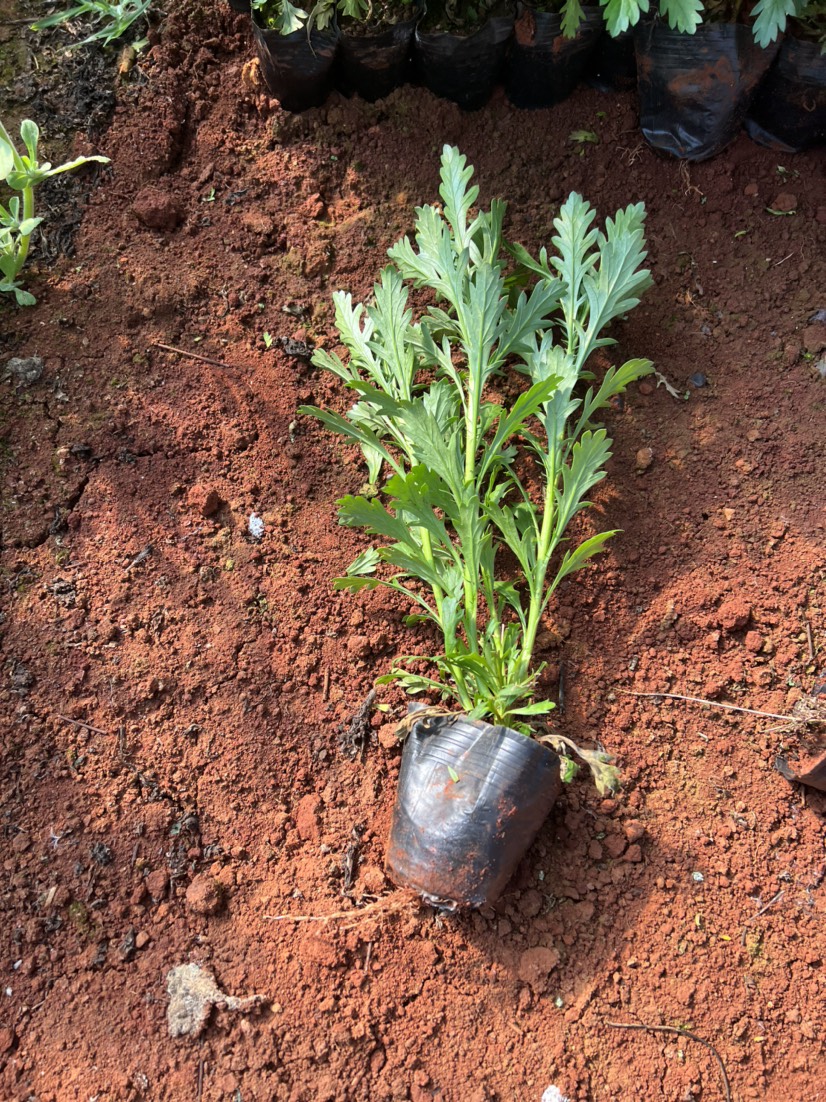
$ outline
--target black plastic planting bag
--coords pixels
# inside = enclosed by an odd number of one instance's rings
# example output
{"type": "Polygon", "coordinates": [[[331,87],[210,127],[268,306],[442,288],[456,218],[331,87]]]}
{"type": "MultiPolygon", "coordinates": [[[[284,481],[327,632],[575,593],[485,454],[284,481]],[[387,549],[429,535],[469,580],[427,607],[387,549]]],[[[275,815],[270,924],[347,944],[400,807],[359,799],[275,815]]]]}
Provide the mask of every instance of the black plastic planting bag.
{"type": "Polygon", "coordinates": [[[559,758],[550,748],[507,728],[457,716],[425,718],[414,725],[405,743],[386,863],[389,875],[398,885],[413,888],[430,902],[449,908],[478,906],[497,900],[554,804],[561,787],[559,758]]]}
{"type": "Polygon", "coordinates": [[[797,152],[826,142],[826,55],[822,54],[818,44],[788,37],[782,44],[776,61],[758,92],[745,126],[751,138],[761,144],[785,152],[797,152]]]}
{"type": "Polygon", "coordinates": [[[626,91],[635,88],[637,79],[636,60],[633,30],[628,30],[612,38],[606,31],[600,37],[588,62],[584,78],[591,85],[601,91],[626,91]]]}
{"type": "Polygon", "coordinates": [[[466,110],[478,110],[486,104],[499,78],[514,21],[513,15],[491,17],[477,32],[466,37],[444,32],[422,32],[417,30],[414,37],[414,58],[418,79],[430,90],[440,97],[450,100],[466,110]]]}
{"type": "Polygon", "coordinates": [[[322,105],[333,88],[333,67],[339,35],[338,27],[334,27],[323,31],[302,29],[285,36],[273,30],[260,28],[253,19],[253,30],[263,76],[268,87],[284,109],[295,112],[322,105]]]}
{"type": "Polygon", "coordinates": [[[339,90],[348,95],[355,92],[363,99],[372,102],[385,97],[406,81],[412,46],[413,36],[418,16],[389,26],[376,35],[357,34],[343,29],[339,43],[336,83],[339,90]]]}
{"type": "Polygon", "coordinates": [[[518,107],[529,108],[542,108],[564,100],[575,88],[595,47],[603,25],[601,9],[597,7],[585,8],[583,20],[574,39],[563,37],[560,14],[536,11],[526,6],[521,11],[514,25],[514,33],[509,45],[505,79],[506,94],[511,103],[518,107]]]}
{"type": "Polygon", "coordinates": [[[665,23],[655,20],[638,27],[635,36],[641,128],[644,137],[653,148],[680,158],[697,161],[714,156],[733,140],[741,128],[752,99],[778,48],[777,42],[768,48],[757,47],[749,27],[739,24],[700,24],[692,36],[672,30],[665,23]]]}

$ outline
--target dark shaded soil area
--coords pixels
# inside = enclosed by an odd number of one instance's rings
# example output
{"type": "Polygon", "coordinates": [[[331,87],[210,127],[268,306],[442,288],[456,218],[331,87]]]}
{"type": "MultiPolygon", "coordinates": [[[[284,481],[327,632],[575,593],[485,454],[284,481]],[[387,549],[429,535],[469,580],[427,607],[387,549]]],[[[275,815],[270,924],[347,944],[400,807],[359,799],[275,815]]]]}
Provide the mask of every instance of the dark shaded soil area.
{"type": "MultiPolygon", "coordinates": [[[[826,796],[790,785],[772,767],[802,750],[783,722],[626,693],[682,693],[786,715],[816,684],[824,647],[823,352],[824,235],[823,158],[816,152],[783,159],[741,137],[717,160],[689,168],[657,157],[638,140],[634,97],[583,89],[551,111],[517,112],[499,94],[485,111],[470,116],[411,87],[374,106],[340,99],[296,119],[261,94],[242,16],[191,7],[171,12],[156,43],[120,85],[109,129],[91,136],[112,163],[92,187],[71,260],[57,254],[71,215],[56,210],[45,229],[57,246],[28,269],[35,309],[2,309],[5,355],[43,357],[43,377],[28,387],[7,378],[0,391],[2,682],[0,1095],[13,1100],[203,1100],[537,1102],[552,1083],[574,1100],[719,1100],[724,1088],[711,1053],[684,1036],[612,1030],[610,1021],[682,1026],[716,1046],[739,1100],[822,1098],[826,796]],[[365,481],[359,455],[295,413],[305,401],[344,408],[347,398],[279,339],[334,345],[330,293],[339,287],[365,298],[391,244],[412,226],[414,206],[436,199],[441,143],[456,143],[476,167],[482,200],[508,199],[508,235],[534,250],[549,240],[560,201],[578,189],[605,215],[644,199],[654,285],[602,363],[648,355],[681,396],[644,381],[608,419],[616,446],[593,523],[624,529],[604,557],[571,580],[544,624],[543,653],[563,735],[616,752],[625,782],[619,799],[601,801],[584,778],[567,788],[503,899],[487,912],[445,919],[392,895],[386,910],[358,910],[392,890],[381,871],[400,755],[387,721],[403,713],[401,694],[382,689],[371,744],[354,756],[341,746],[352,718],[393,655],[424,646],[402,622],[407,610],[385,593],[354,600],[330,587],[365,542],[336,523],[335,500],[365,481]],[[228,996],[266,996],[250,1013],[216,1008],[198,1040],[168,1037],[166,973],[189,961],[207,966],[228,996]],[[271,922],[267,915],[321,916],[347,909],[353,921],[271,922]],[[265,521],[261,543],[246,535],[253,510],[265,521]],[[585,127],[600,140],[582,147],[568,136],[585,127]]],[[[20,113],[43,109],[44,146],[51,153],[47,101],[35,93],[20,113]]]]}

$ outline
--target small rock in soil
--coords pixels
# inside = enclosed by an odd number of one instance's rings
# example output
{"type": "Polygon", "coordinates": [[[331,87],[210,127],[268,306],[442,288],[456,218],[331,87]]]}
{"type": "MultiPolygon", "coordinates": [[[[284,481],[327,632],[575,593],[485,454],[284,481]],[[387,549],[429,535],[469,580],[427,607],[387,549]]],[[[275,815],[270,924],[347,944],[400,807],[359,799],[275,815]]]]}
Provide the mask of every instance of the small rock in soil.
{"type": "Polygon", "coordinates": [[[796,195],[792,193],[782,192],[775,197],[770,206],[774,210],[786,213],[796,211],[798,204],[798,199],[796,195]]]}
{"type": "Polygon", "coordinates": [[[740,598],[733,598],[722,605],[719,610],[718,619],[720,626],[726,631],[736,631],[745,628],[751,617],[751,610],[748,604],[740,598]]]}
{"type": "Polygon", "coordinates": [[[5,376],[15,378],[19,386],[31,386],[40,379],[43,373],[44,363],[41,357],[37,356],[23,358],[19,357],[13,357],[8,360],[5,366],[5,376]]]}
{"type": "Polygon", "coordinates": [[[371,649],[369,640],[366,635],[354,635],[349,637],[347,644],[348,653],[355,658],[365,658],[369,656],[371,649]]]}
{"type": "Polygon", "coordinates": [[[118,950],[121,957],[124,961],[129,961],[134,954],[136,947],[136,932],[133,927],[128,930],[121,943],[118,950]]]}
{"type": "Polygon", "coordinates": [[[141,223],[149,228],[164,231],[171,231],[178,225],[182,218],[182,212],[174,196],[156,187],[150,186],[140,190],[133,203],[132,210],[141,223]]]}
{"type": "Polygon", "coordinates": [[[398,724],[392,723],[383,724],[378,730],[377,735],[379,743],[385,750],[392,750],[400,747],[400,741],[396,733],[398,724]]]}
{"type": "Polygon", "coordinates": [[[264,996],[254,995],[243,998],[225,995],[218,987],[213,975],[196,964],[186,964],[171,969],[167,976],[167,991],[170,1000],[167,1012],[168,1034],[174,1038],[187,1036],[196,1037],[203,1031],[213,1005],[219,1002],[230,1010],[245,1012],[259,1006],[264,1000],[264,996]]]}
{"type": "Polygon", "coordinates": [[[518,974],[520,979],[534,987],[544,985],[550,972],[559,964],[560,956],[556,949],[549,947],[539,946],[523,952],[520,958],[518,974]]]}
{"type": "Polygon", "coordinates": [[[541,1102],[569,1102],[567,1096],[564,1096],[558,1087],[551,1085],[542,1094],[541,1102]]]}
{"type": "Polygon", "coordinates": [[[12,1049],[16,1041],[15,1030],[11,1027],[4,1027],[0,1029],[0,1055],[7,1053],[12,1049]]]}
{"type": "Polygon", "coordinates": [[[165,897],[169,881],[169,876],[167,870],[163,869],[159,869],[154,871],[147,876],[145,883],[153,902],[158,902],[165,897]]]}
{"type": "Polygon", "coordinates": [[[759,632],[752,630],[745,635],[745,645],[747,650],[756,654],[760,652],[763,646],[764,641],[763,638],[759,632]]]}
{"type": "Polygon", "coordinates": [[[188,503],[197,510],[205,519],[214,516],[223,506],[224,502],[216,490],[207,488],[200,484],[195,484],[190,490],[187,496],[188,503]]]}
{"type": "Polygon", "coordinates": [[[642,380],[638,385],[638,390],[641,395],[645,396],[649,396],[653,394],[655,389],[654,385],[646,380],[642,380]]]}
{"type": "Polygon", "coordinates": [[[31,841],[28,835],[24,833],[20,833],[14,836],[12,843],[12,849],[14,852],[19,854],[25,852],[31,846],[31,841]]]}
{"type": "Polygon", "coordinates": [[[694,388],[699,389],[707,386],[708,381],[706,376],[701,372],[696,372],[690,376],[689,382],[694,388]]]}
{"type": "Polygon", "coordinates": [[[613,859],[619,858],[626,849],[627,841],[625,837],[618,835],[610,835],[605,838],[603,845],[608,856],[613,859]]]}
{"type": "Polygon", "coordinates": [[[296,827],[300,838],[307,841],[320,841],[321,829],[319,814],[321,804],[317,795],[310,794],[305,796],[299,801],[294,815],[296,827]]]}
{"type": "Polygon", "coordinates": [[[637,472],[641,473],[647,470],[652,466],[654,458],[653,448],[646,447],[638,450],[635,457],[635,467],[637,472]]]}
{"type": "Polygon", "coordinates": [[[187,907],[197,915],[210,916],[216,914],[223,906],[225,895],[223,888],[211,875],[198,875],[190,884],[187,889],[185,898],[187,907]]]}
{"type": "Polygon", "coordinates": [[[628,820],[623,827],[626,838],[629,843],[637,843],[644,837],[645,829],[643,825],[638,820],[628,820]]]}

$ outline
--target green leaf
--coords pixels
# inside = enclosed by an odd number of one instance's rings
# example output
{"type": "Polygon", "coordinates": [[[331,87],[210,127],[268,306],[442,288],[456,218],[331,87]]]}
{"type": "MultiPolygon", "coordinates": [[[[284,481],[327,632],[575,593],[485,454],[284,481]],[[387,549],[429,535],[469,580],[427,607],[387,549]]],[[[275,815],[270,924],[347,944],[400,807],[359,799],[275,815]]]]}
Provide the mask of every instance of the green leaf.
{"type": "Polygon", "coordinates": [[[649,9],[649,0],[600,0],[606,24],[606,29],[611,36],[615,37],[625,31],[630,27],[635,26],[639,20],[641,14],[647,13],[649,9]]]}
{"type": "Polygon", "coordinates": [[[29,157],[35,165],[37,161],[37,150],[40,132],[36,123],[30,119],[25,119],[21,124],[20,129],[20,133],[29,157]]]}
{"type": "Polygon", "coordinates": [[[357,496],[348,495],[338,501],[340,524],[350,527],[363,527],[368,533],[403,543],[410,543],[410,534],[407,525],[400,519],[392,515],[379,501],[357,496]]]}
{"type": "Polygon", "coordinates": [[[546,714],[555,709],[556,705],[553,702],[546,700],[535,702],[519,708],[511,709],[510,714],[514,715],[529,716],[546,714]]]}
{"type": "Polygon", "coordinates": [[[575,37],[584,18],[584,12],[580,0],[566,0],[562,7],[562,21],[561,26],[562,32],[565,37],[571,38],[575,37]]]}
{"type": "Polygon", "coordinates": [[[804,12],[806,7],[804,0],[758,0],[751,12],[754,21],[752,27],[753,38],[759,47],[766,47],[777,39],[780,34],[786,31],[787,17],[794,17],[804,12]]]}
{"type": "Polygon", "coordinates": [[[551,588],[554,591],[563,578],[579,569],[590,559],[595,555],[605,550],[604,544],[619,532],[617,530],[610,530],[596,535],[585,540],[573,550],[566,552],[551,588]]]}
{"type": "Polygon", "coordinates": [[[574,444],[571,453],[570,463],[562,469],[562,490],[559,496],[555,533],[559,539],[575,514],[590,504],[583,497],[605,474],[604,467],[610,455],[610,442],[605,431],[601,429],[594,432],[589,430],[583,433],[581,439],[574,444]]]}
{"type": "Polygon", "coordinates": [[[9,175],[13,170],[15,165],[13,148],[0,135],[0,181],[6,180],[9,175]]]}
{"type": "Polygon", "coordinates": [[[443,148],[440,173],[441,179],[440,193],[444,206],[445,216],[453,231],[458,250],[469,247],[470,241],[467,224],[467,217],[471,207],[478,197],[479,189],[475,186],[467,188],[473,173],[473,167],[467,165],[467,159],[457,148],[446,145],[443,148]]]}
{"type": "Polygon", "coordinates": [[[598,136],[595,132],[586,130],[574,130],[569,136],[569,141],[579,144],[598,144],[599,140],[598,136]]]}
{"type": "Polygon", "coordinates": [[[268,25],[282,36],[286,36],[302,29],[307,21],[309,14],[300,8],[293,5],[287,0],[279,0],[275,13],[268,18],[268,25]]]}
{"type": "Polygon", "coordinates": [[[702,20],[703,3],[699,0],[659,0],[659,7],[660,13],[667,21],[671,28],[684,33],[693,34],[702,20]]]}
{"type": "Polygon", "coordinates": [[[403,468],[384,446],[375,433],[362,424],[349,422],[346,418],[331,411],[325,411],[313,406],[300,406],[298,412],[302,414],[315,417],[333,431],[354,441],[363,446],[367,445],[380,455],[384,461],[400,474],[403,468]]]}
{"type": "Polygon", "coordinates": [[[452,766],[448,765],[447,767],[450,778],[453,783],[458,783],[460,779],[458,773],[454,770],[452,766]]]}
{"type": "Polygon", "coordinates": [[[375,573],[376,568],[380,560],[378,553],[375,549],[371,548],[359,554],[353,562],[347,569],[347,576],[358,575],[366,575],[375,573]]]}

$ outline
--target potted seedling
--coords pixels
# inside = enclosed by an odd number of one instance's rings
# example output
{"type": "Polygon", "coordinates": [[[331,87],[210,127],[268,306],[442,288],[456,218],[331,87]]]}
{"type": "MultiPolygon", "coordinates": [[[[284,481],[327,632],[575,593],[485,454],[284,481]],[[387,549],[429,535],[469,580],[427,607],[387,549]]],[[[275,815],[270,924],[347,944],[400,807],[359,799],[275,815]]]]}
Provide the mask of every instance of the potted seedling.
{"type": "Polygon", "coordinates": [[[357,93],[360,97],[371,102],[385,97],[395,88],[403,84],[406,78],[415,26],[421,10],[417,0],[339,0],[339,21],[341,32],[337,62],[337,87],[345,94],[357,93]]]}
{"type": "Polygon", "coordinates": [[[377,494],[348,496],[339,501],[339,522],[374,535],[379,543],[361,553],[334,586],[357,593],[388,587],[410,606],[409,626],[421,625],[435,653],[398,658],[381,683],[398,683],[410,694],[428,694],[439,703],[410,716],[387,859],[392,878],[445,905],[477,906],[498,896],[553,805],[560,781],[575,772],[571,750],[589,763],[601,792],[613,788],[617,774],[606,753],[583,749],[541,726],[554,705],[541,690],[542,665],[535,657],[542,618],[562,582],[602,550],[614,531],[584,532],[576,516],[589,506],[588,493],[604,476],[612,442],[593,420],[615,395],[653,369],[649,360],[633,359],[595,379],[588,366],[594,349],[612,344],[605,327],[634,308],[651,280],[644,263],[644,206],[631,205],[597,230],[594,211],[582,197],[571,193],[554,222],[553,254],[543,249],[537,261],[521,246],[509,247],[518,269],[508,275],[502,234],[505,204],[494,200],[489,211],[472,212],[479,190],[469,184],[473,172],[457,149],[445,146],[441,163],[441,205],[418,208],[415,241],[405,238],[388,251],[391,260],[374,289],[374,305],[355,304],[345,291],[334,295],[336,324],[346,357],[317,350],[313,363],[339,377],[358,399],[348,413],[302,407],[330,429],[361,446],[377,494]],[[423,289],[432,305],[413,316],[409,289],[423,289]]]}
{"type": "Polygon", "coordinates": [[[500,76],[513,26],[515,10],[510,0],[429,0],[414,39],[414,58],[417,74],[422,83],[438,96],[453,101],[466,110],[478,110],[487,102],[500,76]]]}
{"type": "Polygon", "coordinates": [[[777,59],[759,90],[746,124],[749,135],[756,141],[784,152],[796,152],[826,142],[826,0],[791,0],[794,7],[777,59]]]}
{"type": "Polygon", "coordinates": [[[36,301],[33,295],[22,288],[18,278],[28,258],[32,234],[43,219],[35,216],[35,189],[44,180],[92,162],[108,163],[109,159],[103,156],[80,157],[56,167],[38,160],[39,127],[28,118],[21,123],[20,131],[25,153],[20,152],[4,126],[0,122],[0,181],[17,194],[8,199],[8,208],[0,204],[0,292],[14,295],[18,305],[33,305],[36,301]]]}
{"type": "Polygon", "coordinates": [[[509,48],[505,79],[505,88],[509,100],[518,107],[540,108],[549,106],[564,99],[574,90],[597,43],[603,29],[603,15],[598,5],[583,7],[569,0],[564,5],[558,0],[533,0],[520,6],[509,48]]]}
{"type": "Polygon", "coordinates": [[[788,0],[759,0],[751,7],[738,0],[710,0],[703,12],[702,21],[689,33],[668,26],[659,18],[638,25],[636,37],[640,123],[644,137],[654,148],[681,158],[698,161],[709,158],[722,150],[737,136],[759,85],[777,54],[780,34],[785,27],[788,0]]]}
{"type": "Polygon", "coordinates": [[[251,0],[252,27],[263,76],[266,84],[285,110],[299,112],[324,103],[333,85],[333,69],[339,34],[334,0],[307,0],[306,4],[293,5],[289,0],[251,0]]]}

